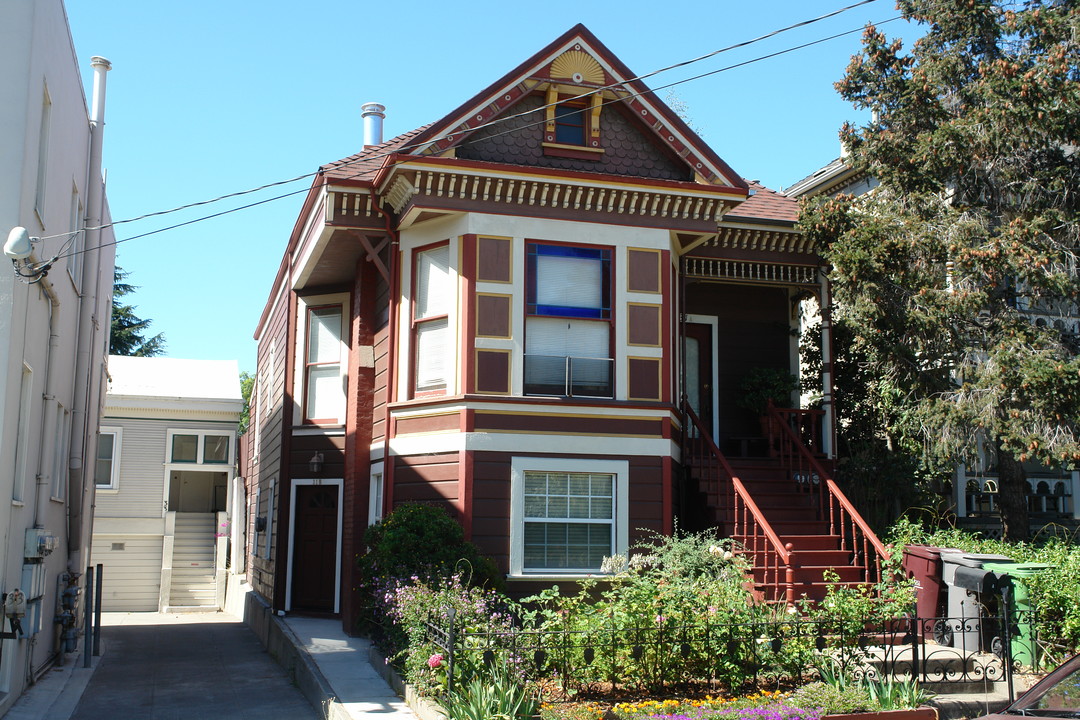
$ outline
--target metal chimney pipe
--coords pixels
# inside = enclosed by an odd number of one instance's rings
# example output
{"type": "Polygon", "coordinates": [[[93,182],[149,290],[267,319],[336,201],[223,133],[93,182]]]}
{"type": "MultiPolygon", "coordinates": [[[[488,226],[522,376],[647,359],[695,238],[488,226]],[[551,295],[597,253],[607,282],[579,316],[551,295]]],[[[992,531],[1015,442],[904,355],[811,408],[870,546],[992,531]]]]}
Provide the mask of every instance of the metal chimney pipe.
{"type": "Polygon", "coordinates": [[[385,117],[385,106],[381,104],[373,102],[363,104],[360,111],[363,119],[364,143],[365,148],[382,143],[383,121],[385,117]]]}

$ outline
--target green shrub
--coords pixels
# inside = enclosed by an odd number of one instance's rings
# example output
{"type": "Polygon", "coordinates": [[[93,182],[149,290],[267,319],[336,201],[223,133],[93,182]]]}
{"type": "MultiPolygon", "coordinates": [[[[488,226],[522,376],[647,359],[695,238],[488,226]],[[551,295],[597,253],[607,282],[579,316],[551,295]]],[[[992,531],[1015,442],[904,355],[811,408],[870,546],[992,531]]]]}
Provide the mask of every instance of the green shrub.
{"type": "Polygon", "coordinates": [[[824,714],[845,714],[868,711],[874,706],[866,689],[854,683],[845,683],[837,684],[819,681],[804,686],[793,692],[786,701],[795,706],[821,708],[824,714]]]}
{"type": "Polygon", "coordinates": [[[381,521],[368,528],[363,540],[369,550],[358,559],[365,578],[411,577],[415,576],[427,580],[459,574],[471,579],[473,584],[499,586],[503,580],[493,562],[482,556],[474,544],[465,540],[462,528],[443,508],[431,505],[407,504],[397,508],[381,521]]]}

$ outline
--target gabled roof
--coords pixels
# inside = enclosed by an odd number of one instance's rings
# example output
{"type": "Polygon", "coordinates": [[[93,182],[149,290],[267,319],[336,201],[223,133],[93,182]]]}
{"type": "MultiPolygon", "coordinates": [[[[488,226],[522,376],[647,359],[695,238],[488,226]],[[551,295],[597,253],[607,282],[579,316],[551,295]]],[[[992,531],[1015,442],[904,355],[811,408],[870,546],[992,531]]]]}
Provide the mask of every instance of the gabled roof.
{"type": "Polygon", "coordinates": [[[379,145],[367,146],[359,153],[327,164],[320,168],[326,182],[371,182],[385,163],[388,157],[397,152],[406,152],[416,145],[417,136],[432,125],[428,124],[400,135],[379,145]]]}
{"type": "Polygon", "coordinates": [[[443,154],[502,116],[525,96],[550,83],[581,90],[581,96],[602,92],[605,102],[621,102],[639,123],[655,135],[656,139],[684,162],[690,171],[710,184],[746,190],[746,184],[714,151],[592,34],[579,23],[540,51],[447,115],[429,126],[412,139],[406,153],[419,156],[443,154]]]}
{"type": "Polygon", "coordinates": [[[748,181],[752,194],[743,202],[725,216],[725,221],[734,222],[743,219],[753,221],[767,221],[785,223],[794,223],[798,220],[799,210],[799,201],[784,193],[770,189],[756,181],[748,181]]]}

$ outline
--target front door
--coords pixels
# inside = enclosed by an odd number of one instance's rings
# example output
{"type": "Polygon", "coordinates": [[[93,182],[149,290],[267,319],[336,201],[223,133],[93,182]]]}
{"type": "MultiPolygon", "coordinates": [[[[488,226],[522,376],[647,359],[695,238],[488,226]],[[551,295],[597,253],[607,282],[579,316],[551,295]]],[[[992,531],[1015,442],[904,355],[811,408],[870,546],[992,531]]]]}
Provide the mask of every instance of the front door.
{"type": "Polygon", "coordinates": [[[710,435],[715,438],[715,429],[713,425],[714,403],[713,325],[705,323],[687,322],[685,326],[684,353],[687,401],[710,435]]]}
{"type": "Polygon", "coordinates": [[[292,580],[292,610],[333,613],[335,608],[338,561],[338,519],[339,485],[296,485],[292,580]]]}

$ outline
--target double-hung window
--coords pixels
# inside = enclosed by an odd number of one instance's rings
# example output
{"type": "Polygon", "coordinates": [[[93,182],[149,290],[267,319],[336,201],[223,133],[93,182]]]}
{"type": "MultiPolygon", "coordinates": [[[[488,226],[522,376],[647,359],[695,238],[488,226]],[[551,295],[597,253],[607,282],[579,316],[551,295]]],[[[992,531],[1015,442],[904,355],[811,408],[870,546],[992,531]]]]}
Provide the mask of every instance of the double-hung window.
{"type": "Polygon", "coordinates": [[[344,418],[346,393],[343,386],[342,365],[342,305],[313,306],[308,308],[305,359],[305,390],[304,419],[309,422],[338,423],[344,418]]]}
{"type": "Polygon", "coordinates": [[[613,396],[613,361],[611,357],[611,248],[529,243],[527,255],[527,292],[524,391],[528,394],[609,398],[613,396]]]}
{"type": "Polygon", "coordinates": [[[590,573],[599,571],[604,558],[627,550],[627,462],[614,460],[514,457],[512,461],[511,558],[511,574],[546,573],[590,573]]]}
{"type": "Polygon", "coordinates": [[[102,428],[99,430],[94,479],[95,485],[98,490],[119,490],[120,459],[122,432],[121,428],[102,428]]]}
{"type": "Polygon", "coordinates": [[[412,328],[414,376],[413,391],[416,396],[445,393],[448,384],[450,335],[448,310],[453,299],[453,288],[449,265],[449,244],[444,244],[416,253],[414,269],[414,294],[412,328]]]}

